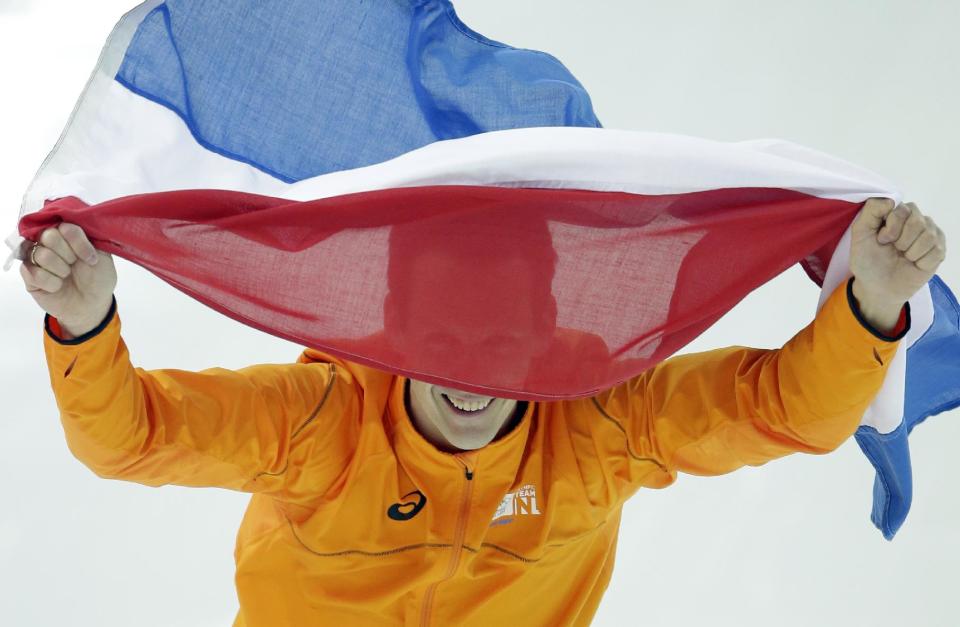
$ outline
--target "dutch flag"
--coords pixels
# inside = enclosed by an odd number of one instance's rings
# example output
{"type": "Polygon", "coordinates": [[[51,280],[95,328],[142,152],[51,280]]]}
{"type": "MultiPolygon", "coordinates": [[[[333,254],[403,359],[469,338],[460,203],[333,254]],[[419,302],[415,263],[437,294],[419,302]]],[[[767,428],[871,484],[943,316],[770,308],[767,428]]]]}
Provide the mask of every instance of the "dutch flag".
{"type": "MultiPolygon", "coordinates": [[[[28,240],[59,220],[80,224],[98,247],[145,267],[176,287],[226,315],[277,336],[402,374],[518,398],[552,399],[584,396],[643,371],[691,341],[754,289],[798,262],[821,287],[821,302],[849,276],[849,225],[864,201],[873,196],[902,200],[896,187],[871,171],[806,147],[777,139],[723,142],[673,134],[603,129],[582,86],[555,57],[489,40],[460,22],[448,0],[356,4],[350,0],[291,0],[287,2],[151,0],[130,11],[116,26],[62,136],[27,191],[5,269],[27,252],[28,240]],[[522,381],[499,379],[496,358],[486,365],[436,363],[415,349],[398,353],[385,339],[384,298],[405,291],[402,277],[391,284],[384,267],[391,253],[388,232],[395,225],[430,225],[454,212],[512,246],[534,246],[524,236],[535,224],[549,224],[552,283],[551,315],[558,325],[592,341],[579,345],[590,368],[569,369],[551,344],[522,381]],[[304,303],[303,292],[323,295],[322,301],[304,303]]],[[[907,435],[918,422],[960,405],[960,305],[938,276],[910,300],[913,323],[855,437],[877,472],[872,520],[889,540],[911,507],[911,473],[907,435]]],[[[424,319],[413,325],[437,325],[445,321],[424,319]]]]}

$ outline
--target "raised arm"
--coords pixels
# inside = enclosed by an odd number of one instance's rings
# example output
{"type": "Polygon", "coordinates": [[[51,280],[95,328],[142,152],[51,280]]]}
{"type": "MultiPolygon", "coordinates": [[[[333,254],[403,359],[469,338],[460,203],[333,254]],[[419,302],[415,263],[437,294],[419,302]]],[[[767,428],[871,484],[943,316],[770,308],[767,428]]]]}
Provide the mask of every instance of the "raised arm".
{"type": "Polygon", "coordinates": [[[607,418],[620,424],[631,448],[622,459],[631,465],[631,476],[650,479],[646,484],[657,488],[673,480],[678,471],[700,475],[724,474],[744,465],[757,465],[793,452],[824,453],[835,449],[855,431],[863,414],[879,389],[899,341],[909,328],[909,309],[905,305],[894,335],[885,338],[862,321],[848,281],[832,294],[814,320],[779,349],[734,347],[677,356],[594,398],[595,408],[607,418]]]}
{"type": "Polygon", "coordinates": [[[332,363],[260,365],[234,371],[216,368],[195,372],[171,369],[147,371],[133,366],[121,334],[121,324],[112,292],[117,280],[110,255],[95,252],[78,226],[62,225],[46,231],[22,271],[28,290],[46,311],[44,343],[50,378],[69,447],[76,457],[100,476],[156,485],[214,486],[253,492],[288,490],[308,472],[312,489],[322,492],[346,465],[359,429],[359,400],[347,373],[332,363]]]}
{"type": "Polygon", "coordinates": [[[107,318],[84,338],[60,340],[57,320],[47,317],[44,343],[51,380],[67,442],[74,455],[99,476],[153,485],[213,486],[251,492],[281,492],[288,487],[287,466],[309,466],[314,487],[322,491],[345,465],[359,426],[359,404],[341,370],[331,363],[259,365],[233,371],[217,367],[197,372],[172,369],[145,370],[133,367],[122,335],[115,303],[107,318]]]}
{"type": "Polygon", "coordinates": [[[909,326],[908,299],[929,280],[946,254],[944,233],[911,202],[895,209],[891,200],[871,199],[852,226],[851,272],[855,275],[833,293],[813,321],[778,350],[735,347],[675,357],[625,383],[592,399],[596,410],[619,427],[627,441],[621,458],[628,461],[630,485],[663,486],[674,480],[677,471],[707,475],[725,473],[747,464],[757,465],[792,452],[824,453],[837,447],[855,431],[865,411],[881,387],[890,362],[909,326]]]}

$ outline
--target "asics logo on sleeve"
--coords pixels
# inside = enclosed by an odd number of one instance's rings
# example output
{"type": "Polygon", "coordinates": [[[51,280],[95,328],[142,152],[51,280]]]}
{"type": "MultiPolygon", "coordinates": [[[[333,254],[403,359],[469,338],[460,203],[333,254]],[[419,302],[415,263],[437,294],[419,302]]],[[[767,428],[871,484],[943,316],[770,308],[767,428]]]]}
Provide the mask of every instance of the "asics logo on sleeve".
{"type": "Polygon", "coordinates": [[[419,491],[413,491],[403,496],[402,500],[415,495],[419,498],[416,502],[412,501],[402,501],[391,505],[387,512],[388,517],[394,520],[401,521],[405,521],[410,519],[417,515],[424,506],[427,500],[424,494],[419,491]]]}

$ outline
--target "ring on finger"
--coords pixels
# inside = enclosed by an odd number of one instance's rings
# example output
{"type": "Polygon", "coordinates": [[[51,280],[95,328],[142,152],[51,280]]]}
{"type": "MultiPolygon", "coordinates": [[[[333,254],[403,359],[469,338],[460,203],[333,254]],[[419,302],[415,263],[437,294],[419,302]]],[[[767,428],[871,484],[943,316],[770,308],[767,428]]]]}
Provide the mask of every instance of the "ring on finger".
{"type": "Polygon", "coordinates": [[[40,247],[40,243],[35,243],[30,252],[29,258],[32,264],[36,266],[39,266],[35,256],[37,251],[40,247]]]}

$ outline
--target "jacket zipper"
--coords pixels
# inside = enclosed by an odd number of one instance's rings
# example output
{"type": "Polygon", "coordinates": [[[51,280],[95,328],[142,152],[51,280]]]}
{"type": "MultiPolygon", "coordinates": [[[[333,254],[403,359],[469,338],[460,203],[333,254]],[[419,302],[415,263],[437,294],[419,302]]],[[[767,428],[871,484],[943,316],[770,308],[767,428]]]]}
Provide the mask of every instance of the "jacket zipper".
{"type": "Polygon", "coordinates": [[[473,489],[472,479],[474,474],[469,462],[461,457],[457,456],[458,461],[464,466],[465,476],[465,487],[463,491],[457,521],[451,557],[447,570],[443,577],[429,586],[424,597],[420,626],[425,627],[429,626],[433,600],[436,589],[439,584],[451,578],[454,574],[459,564],[465,537],[469,507],[473,489]]]}

